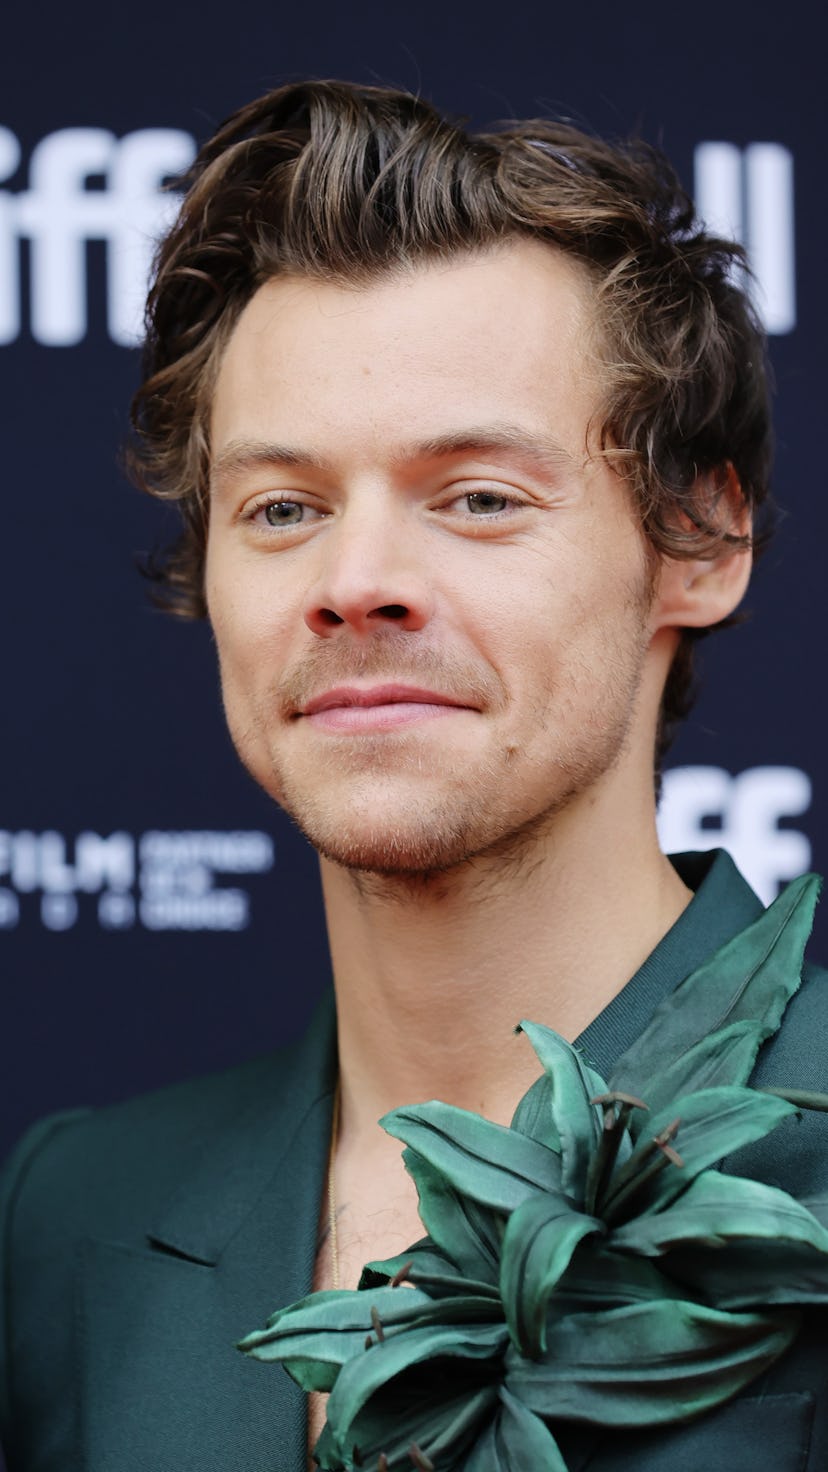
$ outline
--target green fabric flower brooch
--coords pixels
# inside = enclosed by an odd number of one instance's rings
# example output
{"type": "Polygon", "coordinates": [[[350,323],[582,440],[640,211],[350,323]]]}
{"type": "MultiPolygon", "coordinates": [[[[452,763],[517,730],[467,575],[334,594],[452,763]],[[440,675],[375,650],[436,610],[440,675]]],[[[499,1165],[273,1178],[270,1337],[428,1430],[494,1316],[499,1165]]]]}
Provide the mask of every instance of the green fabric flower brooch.
{"type": "Polygon", "coordinates": [[[735,1395],[792,1345],[804,1305],[828,1302],[828,1198],[803,1204],[779,1189],[716,1169],[725,1156],[763,1137],[802,1108],[828,1109],[828,1097],[785,1089],[760,1090],[747,1086],[760,1045],[775,1032],[797,987],[820,881],[811,875],[793,883],[761,917],[683,982],[663,1004],[605,1083],[557,1033],[531,1022],[521,1023],[544,1071],[521,1101],[509,1129],[439,1101],[395,1111],[381,1124],[405,1145],[404,1163],[416,1183],[426,1236],[398,1258],[366,1266],[358,1290],[318,1292],[273,1315],[264,1330],[246,1336],[239,1348],[260,1359],[281,1362],[304,1391],[331,1391],[315,1458],[324,1472],[394,1472],[398,1469],[444,1472],[567,1472],[553,1429],[570,1420],[605,1427],[649,1427],[692,1419],[735,1395]]]}

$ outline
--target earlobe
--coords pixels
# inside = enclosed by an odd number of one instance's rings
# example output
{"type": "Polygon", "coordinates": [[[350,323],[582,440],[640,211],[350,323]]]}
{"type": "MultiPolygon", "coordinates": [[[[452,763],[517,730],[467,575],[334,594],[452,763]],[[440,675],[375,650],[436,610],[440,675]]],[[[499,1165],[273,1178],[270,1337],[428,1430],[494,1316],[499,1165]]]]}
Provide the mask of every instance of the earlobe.
{"type": "Polygon", "coordinates": [[[654,632],[660,628],[708,628],[729,617],[736,609],[744,596],[749,582],[753,560],[751,543],[752,519],[733,466],[728,466],[726,485],[717,493],[715,517],[723,539],[704,556],[688,559],[663,557],[656,583],[656,595],[653,602],[654,632]],[[733,537],[740,539],[734,546],[733,537]]]}

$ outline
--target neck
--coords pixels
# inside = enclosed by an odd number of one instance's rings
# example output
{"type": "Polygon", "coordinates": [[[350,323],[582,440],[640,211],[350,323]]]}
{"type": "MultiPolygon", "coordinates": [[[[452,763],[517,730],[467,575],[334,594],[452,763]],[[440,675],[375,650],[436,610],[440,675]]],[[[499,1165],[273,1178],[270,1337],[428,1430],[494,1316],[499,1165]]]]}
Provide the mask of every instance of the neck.
{"type": "Polygon", "coordinates": [[[389,878],[352,873],[323,861],[323,881],[337,999],[343,1121],[351,1140],[375,1141],[377,1118],[397,1106],[437,1097],[505,1123],[538,1072],[535,1055],[514,1029],[522,1017],[544,1023],[572,1041],[622,988],[685,908],[691,896],[658,846],[652,801],[647,822],[618,822],[598,796],[589,815],[567,809],[514,854],[478,858],[445,875],[389,878]]]}

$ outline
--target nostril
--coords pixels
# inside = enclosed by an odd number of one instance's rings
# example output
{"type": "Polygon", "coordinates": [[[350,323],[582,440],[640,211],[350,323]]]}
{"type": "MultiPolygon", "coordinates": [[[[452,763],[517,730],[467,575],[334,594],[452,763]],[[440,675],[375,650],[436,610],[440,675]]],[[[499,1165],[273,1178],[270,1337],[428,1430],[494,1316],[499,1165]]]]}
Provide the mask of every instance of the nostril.
{"type": "Polygon", "coordinates": [[[344,622],[343,618],[330,609],[324,608],[319,610],[319,617],[322,622],[329,626],[337,626],[344,622]]]}
{"type": "Polygon", "coordinates": [[[384,617],[398,620],[406,617],[408,613],[407,607],[403,605],[394,604],[381,606],[372,612],[368,617],[384,617]]]}

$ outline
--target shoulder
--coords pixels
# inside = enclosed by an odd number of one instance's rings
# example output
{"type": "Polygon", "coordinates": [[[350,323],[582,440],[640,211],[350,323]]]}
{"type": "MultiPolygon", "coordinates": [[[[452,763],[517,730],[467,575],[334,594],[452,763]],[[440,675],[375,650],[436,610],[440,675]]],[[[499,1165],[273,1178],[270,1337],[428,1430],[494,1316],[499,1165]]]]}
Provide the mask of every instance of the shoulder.
{"type": "MultiPolygon", "coordinates": [[[[159,1091],[107,1108],[66,1111],[36,1122],[25,1134],[0,1173],[0,1439],[20,1435],[12,1406],[18,1404],[21,1362],[34,1363],[33,1349],[50,1318],[46,1307],[73,1303],[75,1264],[80,1243],[91,1235],[136,1244],[151,1215],[187,1169],[204,1131],[208,1134],[222,1111],[237,1110],[266,1066],[266,1062],[159,1091]]],[[[71,1313],[51,1314],[45,1364],[67,1366],[73,1359],[71,1313]]]]}
{"type": "Polygon", "coordinates": [[[65,1112],[34,1124],[9,1158],[0,1181],[0,1439],[19,1423],[35,1425],[43,1407],[31,1411],[20,1385],[38,1385],[52,1373],[69,1384],[76,1356],[72,1313],[65,1308],[74,1302],[80,1261],[89,1241],[116,1246],[130,1263],[149,1252],[157,1229],[181,1200],[197,1224],[244,1212],[273,1172],[281,1142],[292,1139],[305,1118],[330,1091],[334,1037],[333,1008],[327,998],[302,1039],[254,1061],[100,1109],[65,1112]]]}
{"type": "Polygon", "coordinates": [[[118,1203],[128,1218],[135,1205],[135,1191],[141,1192],[142,1216],[146,1210],[148,1189],[162,1197],[172,1189],[203,1139],[241,1113],[267,1080],[278,1076],[283,1055],[278,1053],[232,1069],[170,1086],[106,1107],[65,1111],[36,1122],[25,1134],[7,1161],[0,1180],[0,1211],[3,1217],[37,1206],[39,1201],[59,1195],[70,1217],[79,1211],[86,1215],[110,1209],[108,1203],[118,1203]]]}
{"type": "Polygon", "coordinates": [[[170,1086],[111,1106],[62,1113],[35,1124],[23,1138],[0,1176],[0,1238],[6,1258],[21,1263],[32,1260],[33,1242],[42,1256],[65,1251],[72,1243],[89,1234],[127,1242],[144,1242],[154,1220],[189,1180],[198,1180],[207,1171],[225,1180],[243,1171],[250,1161],[296,1125],[314,1097],[330,1086],[328,1076],[334,1044],[333,1006],[326,997],[303,1038],[264,1056],[226,1070],[170,1086]]]}
{"type": "Polygon", "coordinates": [[[23,1137],[0,1176],[0,1230],[9,1231],[12,1218],[17,1232],[25,1233],[33,1222],[48,1222],[59,1200],[62,1235],[83,1231],[91,1219],[98,1234],[112,1233],[128,1238],[168,1200],[209,1154],[232,1156],[238,1141],[261,1135],[262,1129],[278,1130],[280,1119],[293,1115],[302,1089],[314,1089],[312,1075],[324,1073],[324,1062],[330,1050],[331,1008],[324,1004],[302,1039],[242,1065],[166,1087],[108,1107],[63,1112],[36,1123],[23,1137]]]}

